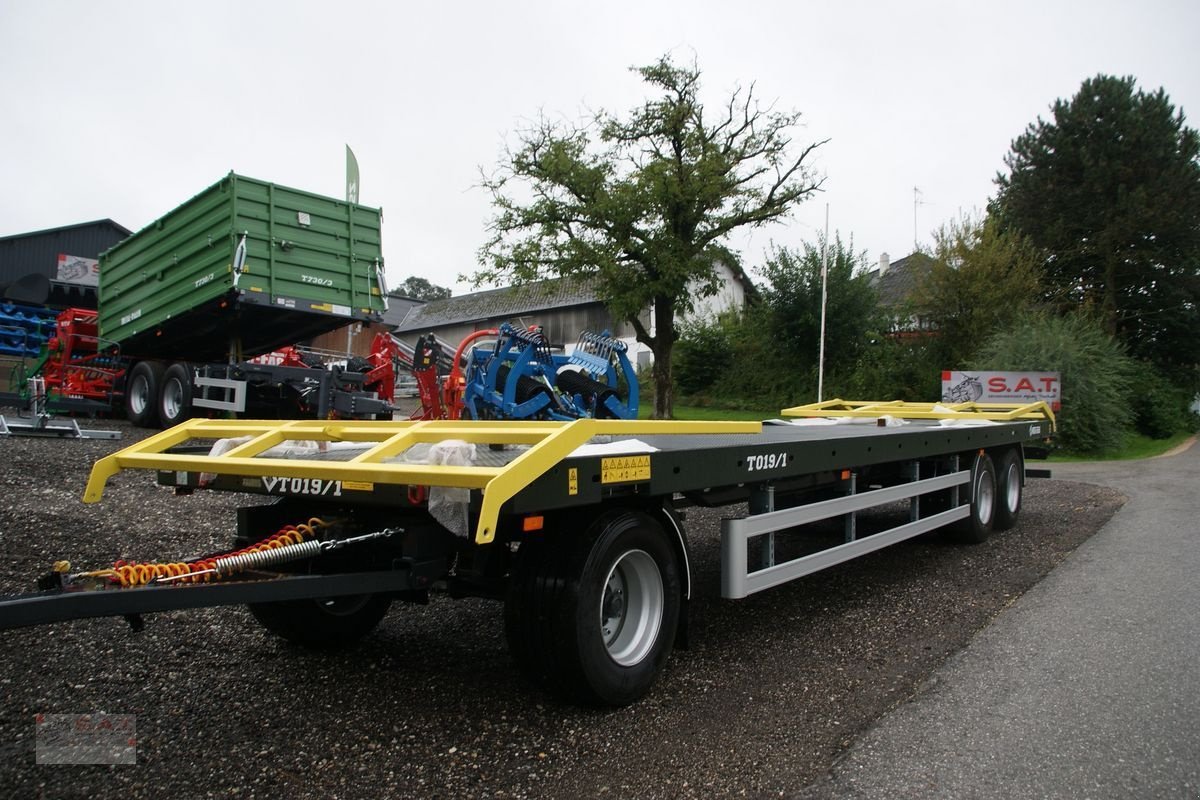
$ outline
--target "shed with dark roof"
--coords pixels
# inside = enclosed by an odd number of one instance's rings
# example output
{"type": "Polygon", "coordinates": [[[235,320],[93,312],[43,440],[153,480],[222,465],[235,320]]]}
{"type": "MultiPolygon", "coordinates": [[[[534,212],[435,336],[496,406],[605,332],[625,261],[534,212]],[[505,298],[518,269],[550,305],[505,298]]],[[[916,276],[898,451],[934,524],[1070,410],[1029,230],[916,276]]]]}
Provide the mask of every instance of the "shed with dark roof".
{"type": "Polygon", "coordinates": [[[565,345],[574,343],[582,330],[607,331],[620,338],[633,338],[634,332],[627,323],[614,319],[596,292],[594,281],[580,278],[560,278],[535,283],[490,290],[432,301],[412,308],[395,333],[405,340],[414,340],[419,335],[432,332],[446,342],[456,343],[474,331],[492,328],[503,322],[525,325],[540,325],[552,343],[565,345]]]}
{"type": "Polygon", "coordinates": [[[110,219],[104,219],[44,230],[0,237],[0,295],[22,285],[48,282],[48,297],[44,300],[22,298],[26,302],[63,308],[70,306],[96,309],[96,288],[98,275],[94,263],[101,253],[129,236],[131,231],[110,219]]]}

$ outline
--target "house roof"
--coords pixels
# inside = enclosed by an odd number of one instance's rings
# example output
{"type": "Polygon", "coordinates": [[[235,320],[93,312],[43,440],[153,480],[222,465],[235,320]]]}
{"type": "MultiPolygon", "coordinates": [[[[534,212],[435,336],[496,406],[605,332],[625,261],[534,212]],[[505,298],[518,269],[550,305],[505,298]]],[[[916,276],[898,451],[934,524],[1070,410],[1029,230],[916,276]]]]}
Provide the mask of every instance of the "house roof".
{"type": "Polygon", "coordinates": [[[518,316],[535,312],[602,302],[595,291],[593,280],[585,278],[562,278],[491,290],[437,300],[413,307],[398,328],[397,332],[419,331],[443,326],[518,316]]]}
{"type": "Polygon", "coordinates": [[[402,295],[389,293],[387,310],[383,314],[382,323],[394,329],[402,323],[414,308],[418,308],[426,302],[402,295]]]}
{"type": "Polygon", "coordinates": [[[110,219],[103,219],[29,232],[0,236],[0,241],[12,239],[20,239],[64,232],[75,229],[99,226],[109,227],[126,237],[132,234],[130,230],[110,219]]]}
{"type": "Polygon", "coordinates": [[[907,301],[915,289],[919,280],[932,268],[933,260],[930,256],[918,252],[892,262],[884,275],[880,276],[878,268],[868,273],[871,284],[877,291],[880,305],[886,308],[892,309],[902,305],[907,301]]]}

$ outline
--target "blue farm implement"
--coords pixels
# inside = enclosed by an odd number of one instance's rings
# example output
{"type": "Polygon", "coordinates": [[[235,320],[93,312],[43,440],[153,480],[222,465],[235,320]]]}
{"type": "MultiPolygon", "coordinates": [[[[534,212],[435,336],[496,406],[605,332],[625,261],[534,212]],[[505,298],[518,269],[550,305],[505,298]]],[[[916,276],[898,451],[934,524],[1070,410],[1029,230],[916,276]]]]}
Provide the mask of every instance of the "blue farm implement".
{"type": "Polygon", "coordinates": [[[524,329],[505,323],[495,330],[486,332],[495,336],[493,347],[479,346],[463,353],[465,346],[473,337],[464,342],[447,385],[451,415],[474,419],[510,419],[514,420],[635,419],[638,411],[638,385],[635,373],[626,355],[626,345],[605,332],[600,334],[584,331],[570,355],[555,353],[541,328],[524,329]]]}

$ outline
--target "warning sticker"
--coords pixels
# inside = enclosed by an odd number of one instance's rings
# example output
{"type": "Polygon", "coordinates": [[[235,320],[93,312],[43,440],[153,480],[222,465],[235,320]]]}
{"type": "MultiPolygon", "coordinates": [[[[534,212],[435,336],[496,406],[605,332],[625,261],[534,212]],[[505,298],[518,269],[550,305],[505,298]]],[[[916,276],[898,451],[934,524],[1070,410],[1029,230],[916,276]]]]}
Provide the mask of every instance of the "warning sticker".
{"type": "Polygon", "coordinates": [[[605,484],[649,480],[651,476],[650,455],[630,456],[603,458],[601,462],[602,471],[601,476],[601,482],[605,484]]]}
{"type": "Polygon", "coordinates": [[[348,481],[342,481],[342,488],[351,491],[374,491],[374,484],[370,482],[348,481]]]}
{"type": "Polygon", "coordinates": [[[568,492],[569,496],[574,496],[578,495],[578,468],[570,468],[568,471],[568,492]]]}

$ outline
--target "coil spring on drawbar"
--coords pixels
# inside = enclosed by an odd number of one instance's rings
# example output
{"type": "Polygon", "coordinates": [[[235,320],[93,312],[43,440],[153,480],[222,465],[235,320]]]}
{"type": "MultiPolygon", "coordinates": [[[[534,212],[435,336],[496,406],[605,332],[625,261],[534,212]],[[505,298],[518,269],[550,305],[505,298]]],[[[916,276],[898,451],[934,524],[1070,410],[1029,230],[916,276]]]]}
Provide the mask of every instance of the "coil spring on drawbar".
{"type": "Polygon", "coordinates": [[[292,560],[298,560],[319,555],[322,551],[322,543],[314,538],[280,547],[221,557],[214,560],[214,566],[219,576],[224,577],[243,571],[262,568],[292,560]]]}
{"type": "MultiPolygon", "coordinates": [[[[285,526],[274,534],[248,547],[226,553],[213,555],[187,562],[128,562],[121,560],[115,562],[112,568],[83,574],[98,577],[107,577],[125,588],[142,586],[161,578],[179,578],[184,582],[206,582],[254,567],[248,566],[222,571],[219,562],[248,556],[269,553],[311,543],[317,546],[312,556],[320,551],[320,544],[315,538],[317,529],[326,527],[330,524],[320,518],[312,517],[306,523],[285,526]]],[[[289,551],[289,555],[284,560],[309,556],[294,555],[295,551],[289,551]]]]}

